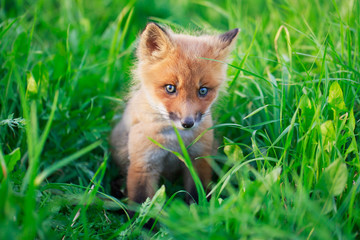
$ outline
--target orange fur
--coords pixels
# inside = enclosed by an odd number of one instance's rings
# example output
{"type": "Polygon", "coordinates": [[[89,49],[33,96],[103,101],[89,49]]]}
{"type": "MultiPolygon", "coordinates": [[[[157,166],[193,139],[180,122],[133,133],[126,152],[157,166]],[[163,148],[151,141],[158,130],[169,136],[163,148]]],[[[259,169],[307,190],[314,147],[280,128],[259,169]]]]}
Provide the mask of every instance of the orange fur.
{"type": "MultiPolygon", "coordinates": [[[[186,145],[190,144],[201,133],[212,126],[210,107],[216,98],[221,84],[225,80],[226,64],[206,59],[207,58],[225,61],[238,34],[238,28],[219,36],[193,36],[176,34],[153,23],[149,23],[141,35],[137,52],[138,62],[133,76],[138,82],[137,87],[133,91],[122,118],[112,132],[111,136],[112,154],[113,158],[121,168],[121,174],[127,175],[127,191],[130,200],[141,203],[148,197],[152,197],[155,192],[160,175],[167,177],[175,177],[180,171],[185,174],[184,181],[185,187],[190,193],[194,193],[194,184],[184,164],[172,154],[158,147],[148,139],[150,137],[166,147],[175,151],[180,151],[175,133],[172,127],[172,123],[177,127],[186,145]],[[173,93],[169,93],[166,89],[167,85],[172,85],[177,90],[173,93]],[[200,88],[206,88],[207,94],[200,95],[200,88]]],[[[213,131],[208,131],[200,140],[188,149],[190,155],[204,187],[209,184],[211,177],[211,167],[204,159],[194,160],[198,157],[211,155],[213,151],[213,131]]]]}

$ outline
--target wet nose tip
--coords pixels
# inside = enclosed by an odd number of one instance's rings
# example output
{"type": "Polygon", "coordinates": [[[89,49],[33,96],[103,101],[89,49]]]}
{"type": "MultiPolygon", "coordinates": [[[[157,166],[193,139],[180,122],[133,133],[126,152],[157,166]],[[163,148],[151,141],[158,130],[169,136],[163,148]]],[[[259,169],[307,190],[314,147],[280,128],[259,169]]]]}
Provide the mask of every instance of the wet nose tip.
{"type": "Polygon", "coordinates": [[[183,121],[181,121],[182,126],[185,128],[189,128],[193,127],[194,123],[194,119],[192,118],[187,118],[183,121]]]}

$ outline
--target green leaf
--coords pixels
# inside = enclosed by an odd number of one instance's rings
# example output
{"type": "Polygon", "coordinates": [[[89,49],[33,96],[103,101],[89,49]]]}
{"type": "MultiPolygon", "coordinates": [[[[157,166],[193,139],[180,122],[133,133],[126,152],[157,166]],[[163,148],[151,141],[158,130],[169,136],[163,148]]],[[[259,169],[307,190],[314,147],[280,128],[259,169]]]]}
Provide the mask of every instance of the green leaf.
{"type": "Polygon", "coordinates": [[[330,196],[337,196],[341,194],[344,190],[347,182],[348,174],[346,164],[342,161],[338,159],[329,165],[324,171],[320,179],[319,183],[322,189],[326,191],[330,196]]]}
{"type": "Polygon", "coordinates": [[[300,123],[301,123],[300,127],[305,133],[310,127],[315,114],[315,110],[308,96],[307,95],[303,95],[300,99],[299,106],[300,111],[301,109],[300,116],[300,123]]]}
{"type": "Polygon", "coordinates": [[[163,184],[157,191],[150,201],[149,197],[143,204],[142,203],[137,221],[141,222],[140,223],[140,226],[143,226],[151,217],[155,218],[158,216],[164,205],[166,200],[166,194],[165,187],[163,184]]]}
{"type": "Polygon", "coordinates": [[[357,153],[358,151],[357,145],[355,137],[353,137],[351,142],[349,146],[346,151],[345,156],[346,158],[348,154],[352,152],[357,153]]]}
{"type": "Polygon", "coordinates": [[[349,128],[353,133],[355,129],[355,123],[356,123],[353,110],[352,108],[350,111],[348,124],[347,124],[349,128]]]}
{"type": "Polygon", "coordinates": [[[38,85],[33,76],[31,73],[27,73],[27,83],[26,98],[31,97],[37,94],[38,92],[38,85]]]}
{"type": "Polygon", "coordinates": [[[264,186],[269,190],[270,188],[279,178],[282,170],[281,167],[275,167],[272,171],[265,176],[264,186]]]}
{"type": "Polygon", "coordinates": [[[334,202],[333,197],[326,197],[328,198],[323,198],[319,199],[320,204],[323,206],[322,211],[323,214],[328,214],[326,213],[332,212],[330,211],[336,208],[335,201],[334,202]]]}
{"type": "MultiPolygon", "coordinates": [[[[280,176],[282,170],[281,167],[275,167],[273,170],[264,177],[259,177],[250,187],[249,185],[248,191],[249,191],[253,192],[253,196],[251,198],[251,202],[249,205],[251,209],[255,212],[259,211],[261,207],[264,198],[266,194],[271,188],[273,184],[277,182],[280,176]]],[[[252,195],[251,193],[250,196],[252,195]]]]}
{"type": "Polygon", "coordinates": [[[336,136],[333,121],[329,120],[327,121],[321,125],[322,142],[325,150],[327,150],[329,153],[331,150],[333,145],[335,145],[336,136]]]}
{"type": "Polygon", "coordinates": [[[242,149],[232,141],[229,139],[225,137],[224,138],[224,142],[225,146],[224,148],[224,152],[229,159],[233,161],[242,161],[244,157],[242,149]]]}
{"type": "Polygon", "coordinates": [[[343,111],[347,111],[347,109],[344,102],[343,93],[341,88],[337,81],[331,84],[329,92],[328,102],[332,109],[333,108],[334,110],[343,111]]]}
{"type": "Polygon", "coordinates": [[[5,161],[7,165],[7,168],[8,172],[12,172],[17,162],[20,160],[21,156],[20,148],[17,148],[14,150],[9,154],[4,156],[5,161]]]}

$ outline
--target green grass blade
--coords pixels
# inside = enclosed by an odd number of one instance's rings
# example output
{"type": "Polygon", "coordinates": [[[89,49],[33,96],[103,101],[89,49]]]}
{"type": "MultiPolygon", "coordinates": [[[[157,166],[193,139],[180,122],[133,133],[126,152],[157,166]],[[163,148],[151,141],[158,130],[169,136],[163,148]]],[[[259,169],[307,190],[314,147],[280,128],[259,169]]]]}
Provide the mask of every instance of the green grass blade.
{"type": "Polygon", "coordinates": [[[57,170],[82,156],[91,151],[102,144],[102,141],[100,140],[96,142],[95,142],[80,150],[73,154],[58,161],[54,164],[47,168],[38,175],[35,180],[35,184],[38,186],[40,185],[43,180],[57,170]]]}

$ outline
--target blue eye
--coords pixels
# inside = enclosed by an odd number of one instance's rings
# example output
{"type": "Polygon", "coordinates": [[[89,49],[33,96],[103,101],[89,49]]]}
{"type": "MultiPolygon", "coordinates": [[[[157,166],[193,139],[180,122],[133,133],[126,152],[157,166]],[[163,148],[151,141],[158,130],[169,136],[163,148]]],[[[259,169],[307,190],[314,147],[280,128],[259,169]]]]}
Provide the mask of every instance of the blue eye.
{"type": "Polygon", "coordinates": [[[172,94],[176,92],[176,87],[173,85],[169,84],[165,86],[165,88],[167,92],[167,93],[172,94]]]}
{"type": "Polygon", "coordinates": [[[201,97],[205,97],[206,96],[208,92],[208,88],[204,87],[201,87],[199,90],[199,96],[201,97]]]}

